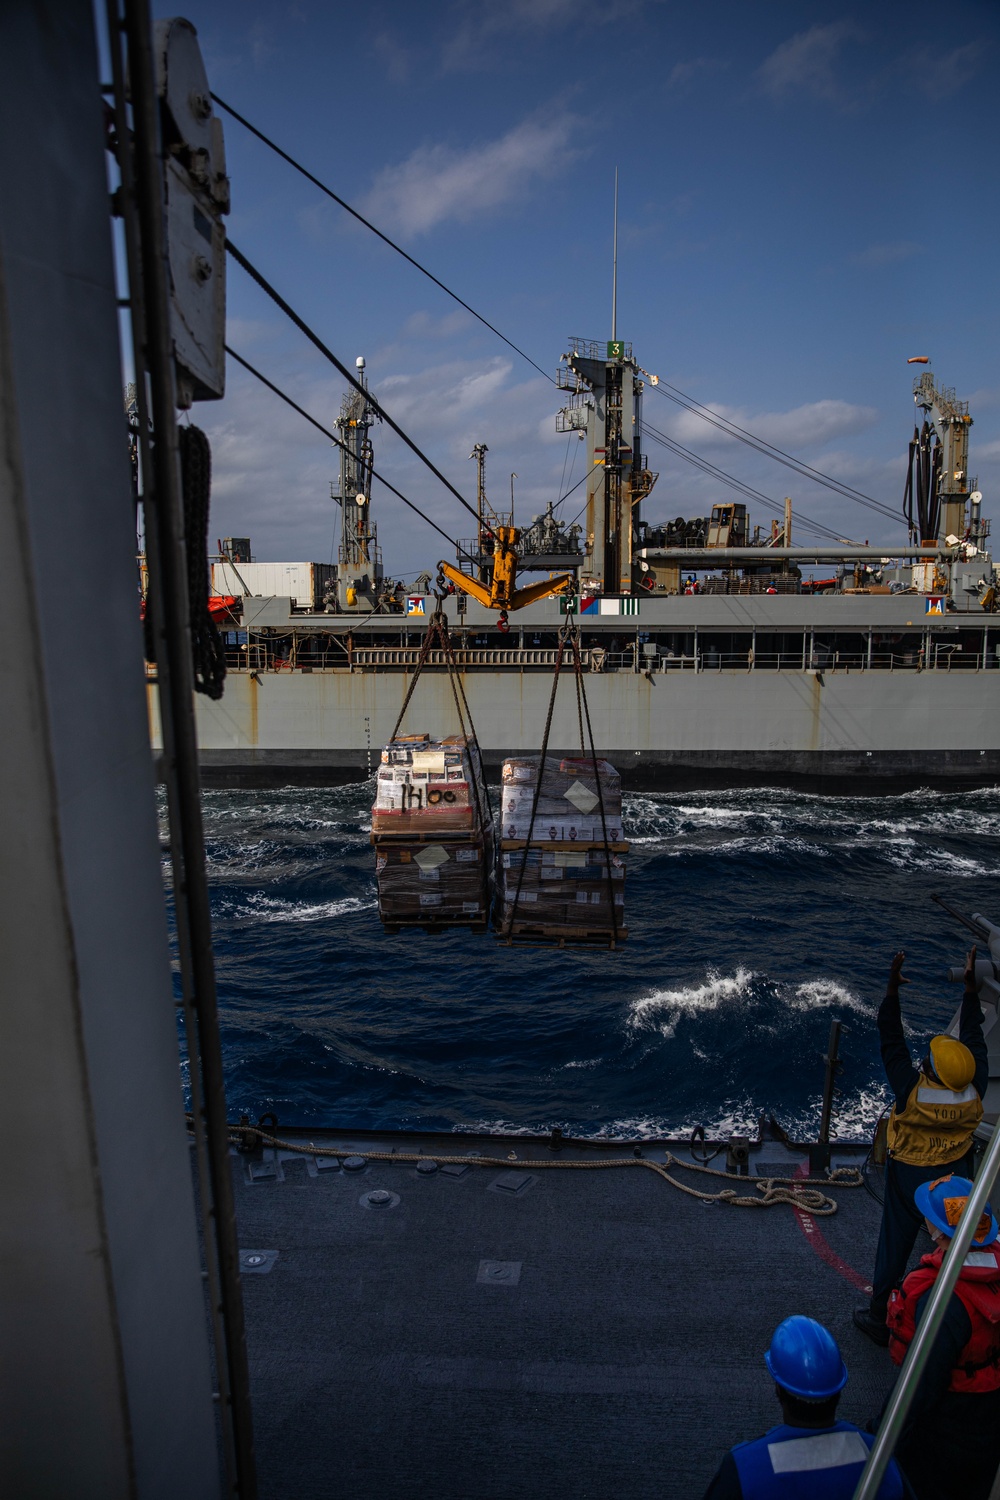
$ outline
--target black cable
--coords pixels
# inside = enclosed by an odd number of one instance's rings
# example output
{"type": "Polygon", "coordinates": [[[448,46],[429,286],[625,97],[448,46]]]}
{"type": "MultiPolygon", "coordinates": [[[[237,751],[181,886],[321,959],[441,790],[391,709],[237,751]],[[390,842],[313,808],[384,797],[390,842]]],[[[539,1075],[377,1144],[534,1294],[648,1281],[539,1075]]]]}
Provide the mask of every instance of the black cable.
{"type": "Polygon", "coordinates": [[[230,115],[321,191],[394,250],[523,359],[552,384],[557,384],[552,376],[483,316],[449,288],[431,272],[369,221],[365,217],[213,92],[211,98],[230,115]]]}
{"type": "MultiPolygon", "coordinates": [[[[388,236],[214,92],[212,99],[246,129],[397,253],[555,386],[557,382],[549,373],[487,319],[388,236]]],[[[785,464],[803,477],[809,477],[837,493],[863,504],[892,519],[896,519],[895,512],[873,498],[824,474],[710,410],[666,382],[659,380],[655,386],[664,396],[763,454],[785,464]]],[[[473,514],[477,514],[438,471],[429,465],[433,471],[473,514]]],[[[836,538],[835,533],[817,523],[808,523],[824,534],[836,538]]],[[[237,259],[254,276],[251,266],[233,249],[237,259]]],[[[277,300],[277,296],[259,276],[254,278],[277,300]]],[[[391,420],[386,418],[401,437],[408,441],[391,420]]],[[[344,367],[338,366],[348,379],[353,379],[344,367]]],[[[754,493],[773,507],[776,503],[754,493]]],[[[424,461],[428,462],[415,446],[410,444],[424,461]]],[[[299,324],[303,331],[309,333],[304,324],[299,324]]],[[[286,305],[283,309],[294,318],[286,305]]]]}
{"type": "MultiPolygon", "coordinates": [[[[779,511],[779,506],[775,500],[738,479],[648,424],[644,424],[643,431],[657,443],[736,491],[765,504],[773,511],[779,511]]],[[[840,534],[798,511],[799,524],[805,528],[833,540],[842,541],[840,534]]]]}
{"type": "MultiPolygon", "coordinates": [[[[341,449],[345,444],[233,349],[229,345],[225,345],[226,352],[265,386],[341,449]]],[[[474,558],[469,554],[422,511],[393,485],[373,468],[371,475],[437,532],[460,554],[464,556],[471,562],[475,562],[474,558]]]]}
{"type": "Polygon", "coordinates": [[[214,700],[222,699],[226,674],[225,648],[209,608],[210,587],[208,557],[209,512],[211,483],[211,452],[208,439],[201,429],[191,425],[178,428],[178,440],[185,541],[188,566],[188,593],[194,689],[214,700]]]}
{"type": "MultiPolygon", "coordinates": [[[[211,97],[224,110],[322,192],[397,253],[485,327],[553,385],[558,383],[543,367],[481,314],[388,236],[214,92],[211,97]]],[[[704,407],[693,398],[660,379],[654,387],[666,397],[767,456],[785,464],[803,477],[809,477],[837,493],[863,504],[892,519],[896,519],[896,513],[881,502],[838,481],[704,407]]]]}
{"type": "Polygon", "coordinates": [[[898,520],[897,512],[890,507],[818,470],[724,418],[660,379],[654,387],[670,400],[731,436],[735,437],[762,454],[784,464],[802,477],[808,478],[893,520],[898,520]]]}
{"type": "MultiPolygon", "coordinates": [[[[476,520],[478,527],[480,519],[477,511],[460,493],[366,389],[281,296],[267,280],[238,249],[228,237],[225,242],[227,251],[295,325],[334,366],[350,385],[362,395],[376,413],[404,442],[476,520]]],[[[493,537],[492,531],[484,523],[482,530],[493,537]]]]}
{"type": "MultiPolygon", "coordinates": [[[[558,382],[525,351],[381,230],[219,96],[212,92],[214,102],[322,192],[397,253],[498,338],[554,386],[558,382]]],[[[693,398],[661,379],[653,387],[666,397],[764,454],[846,497],[866,505],[895,520],[896,513],[881,502],[829,476],[704,407],[693,398]]]]}

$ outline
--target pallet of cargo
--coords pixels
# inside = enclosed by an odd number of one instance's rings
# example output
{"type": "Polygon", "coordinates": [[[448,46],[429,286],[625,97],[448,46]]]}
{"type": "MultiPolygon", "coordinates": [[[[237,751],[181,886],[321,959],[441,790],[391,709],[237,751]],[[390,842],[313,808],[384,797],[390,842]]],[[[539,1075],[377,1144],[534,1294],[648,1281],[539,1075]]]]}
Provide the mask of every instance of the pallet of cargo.
{"type": "Polygon", "coordinates": [[[595,948],[604,947],[613,949],[628,938],[628,928],[618,928],[616,934],[609,928],[589,929],[580,927],[539,925],[523,921],[516,921],[509,932],[503,924],[497,928],[497,936],[504,941],[562,948],[574,946],[595,948]]]}

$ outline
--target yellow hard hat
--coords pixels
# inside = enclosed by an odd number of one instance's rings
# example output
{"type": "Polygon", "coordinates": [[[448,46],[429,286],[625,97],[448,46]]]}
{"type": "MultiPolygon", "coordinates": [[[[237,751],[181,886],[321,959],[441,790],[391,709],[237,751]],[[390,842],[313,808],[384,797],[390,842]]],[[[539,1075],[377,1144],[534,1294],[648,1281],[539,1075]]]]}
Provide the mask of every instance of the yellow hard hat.
{"type": "Polygon", "coordinates": [[[931,1039],[929,1050],[933,1069],[940,1082],[950,1089],[961,1090],[970,1084],[974,1076],[976,1066],[974,1057],[968,1047],[950,1035],[942,1034],[931,1039]]]}

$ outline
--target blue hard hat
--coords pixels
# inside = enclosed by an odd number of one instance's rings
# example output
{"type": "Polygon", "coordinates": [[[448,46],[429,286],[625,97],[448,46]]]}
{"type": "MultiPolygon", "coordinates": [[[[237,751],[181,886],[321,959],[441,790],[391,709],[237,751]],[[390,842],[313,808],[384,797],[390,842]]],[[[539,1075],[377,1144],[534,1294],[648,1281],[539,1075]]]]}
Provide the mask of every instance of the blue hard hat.
{"type": "MultiPolygon", "coordinates": [[[[950,1174],[933,1182],[920,1184],[915,1191],[914,1200],[919,1211],[949,1237],[953,1235],[967,1199],[973,1190],[973,1182],[963,1177],[950,1174]]],[[[998,1224],[987,1202],[971,1243],[973,1247],[982,1248],[993,1243],[998,1238],[998,1224]]]]}
{"type": "Polygon", "coordinates": [[[842,1390],[848,1379],[848,1372],[835,1339],[822,1324],[806,1316],[796,1315],[785,1319],[775,1331],[765,1361],[768,1371],[779,1386],[793,1396],[807,1400],[822,1401],[830,1398],[842,1390]]]}

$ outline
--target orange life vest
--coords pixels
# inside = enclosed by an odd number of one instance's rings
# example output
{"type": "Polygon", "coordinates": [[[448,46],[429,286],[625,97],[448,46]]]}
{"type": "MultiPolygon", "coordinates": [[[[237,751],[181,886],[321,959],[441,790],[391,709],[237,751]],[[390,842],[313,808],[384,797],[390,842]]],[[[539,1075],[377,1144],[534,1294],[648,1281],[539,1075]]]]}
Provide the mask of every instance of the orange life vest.
{"type": "Polygon", "coordinates": [[[899,1113],[893,1105],[887,1132],[887,1143],[890,1155],[903,1163],[920,1166],[946,1165],[961,1159],[971,1144],[973,1134],[983,1115],[982,1100],[972,1083],[962,1090],[952,1090],[921,1072],[908,1097],[904,1109],[899,1113]]]}
{"type": "MultiPolygon", "coordinates": [[[[984,1394],[1000,1389],[1000,1254],[997,1241],[984,1249],[970,1248],[954,1289],[970,1318],[972,1333],[952,1371],[949,1390],[968,1394],[984,1394]]],[[[890,1354],[897,1366],[902,1363],[916,1328],[916,1307],[921,1296],[934,1284],[943,1259],[944,1249],[939,1249],[922,1258],[919,1265],[890,1296],[886,1320],[890,1336],[890,1354]]]]}

